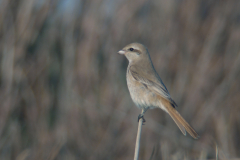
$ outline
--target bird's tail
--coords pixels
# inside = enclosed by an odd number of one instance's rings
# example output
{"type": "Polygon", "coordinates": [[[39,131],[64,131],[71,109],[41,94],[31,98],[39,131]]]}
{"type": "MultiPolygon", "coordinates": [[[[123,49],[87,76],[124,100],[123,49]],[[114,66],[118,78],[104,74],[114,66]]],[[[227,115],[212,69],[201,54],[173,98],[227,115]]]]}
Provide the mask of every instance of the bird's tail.
{"type": "Polygon", "coordinates": [[[200,137],[196,132],[185,120],[179,113],[175,108],[171,107],[167,107],[167,110],[169,114],[177,125],[183,134],[186,135],[186,130],[194,139],[198,139],[200,137]]]}

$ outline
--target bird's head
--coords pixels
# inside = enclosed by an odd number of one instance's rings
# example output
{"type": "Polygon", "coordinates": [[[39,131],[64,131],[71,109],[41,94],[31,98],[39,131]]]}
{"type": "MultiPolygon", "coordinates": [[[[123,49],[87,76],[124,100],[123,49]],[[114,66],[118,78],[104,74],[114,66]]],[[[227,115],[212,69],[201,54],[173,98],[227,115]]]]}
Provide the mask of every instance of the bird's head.
{"type": "Polygon", "coordinates": [[[122,49],[119,51],[118,52],[119,54],[126,55],[124,56],[128,59],[129,63],[130,63],[146,59],[149,59],[149,55],[146,47],[143,45],[139,43],[132,43],[126,46],[122,49]],[[145,58],[146,57],[148,58],[145,58]]]}

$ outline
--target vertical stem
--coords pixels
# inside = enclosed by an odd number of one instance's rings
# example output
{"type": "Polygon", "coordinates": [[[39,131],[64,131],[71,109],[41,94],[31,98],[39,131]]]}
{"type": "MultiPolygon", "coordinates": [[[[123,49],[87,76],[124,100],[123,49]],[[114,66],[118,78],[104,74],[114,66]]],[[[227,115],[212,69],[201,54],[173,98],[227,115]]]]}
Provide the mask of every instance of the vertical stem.
{"type": "MultiPolygon", "coordinates": [[[[142,117],[140,120],[139,118],[138,129],[136,141],[135,149],[134,160],[138,160],[139,154],[140,143],[141,133],[143,120],[142,117]]],[[[144,109],[142,109],[142,114],[144,114],[144,109]]]]}

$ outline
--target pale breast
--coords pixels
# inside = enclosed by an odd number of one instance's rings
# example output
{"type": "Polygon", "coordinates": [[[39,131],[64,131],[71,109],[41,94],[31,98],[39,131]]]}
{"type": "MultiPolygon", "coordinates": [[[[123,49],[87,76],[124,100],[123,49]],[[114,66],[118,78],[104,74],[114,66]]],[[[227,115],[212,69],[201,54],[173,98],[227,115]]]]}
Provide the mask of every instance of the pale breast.
{"type": "Polygon", "coordinates": [[[129,70],[127,70],[127,83],[130,94],[133,101],[136,105],[139,108],[143,108],[150,107],[150,109],[155,108],[158,106],[159,106],[159,102],[155,93],[154,93],[147,88],[147,86],[135,80],[133,76],[129,72],[129,70]]]}

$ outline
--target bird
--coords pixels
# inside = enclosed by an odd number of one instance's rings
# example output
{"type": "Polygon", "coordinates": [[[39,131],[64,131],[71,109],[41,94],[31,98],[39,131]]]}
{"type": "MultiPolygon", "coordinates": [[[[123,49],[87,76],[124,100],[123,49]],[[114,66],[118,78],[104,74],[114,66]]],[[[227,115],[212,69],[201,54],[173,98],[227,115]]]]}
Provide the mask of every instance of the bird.
{"type": "Polygon", "coordinates": [[[177,105],[170,95],[167,89],[162,80],[156,71],[151,60],[150,55],[147,48],[143,44],[137,43],[131,43],[126,46],[122,49],[117,52],[122,55],[123,55],[128,59],[129,63],[127,69],[126,76],[128,89],[131,97],[133,101],[137,107],[143,110],[142,114],[138,115],[138,121],[142,118],[144,123],[145,121],[144,116],[145,112],[149,109],[159,108],[169,114],[181,131],[186,137],[186,130],[194,139],[198,139],[200,136],[196,132],[186,121],[180,114],[176,109],[177,105]]]}

